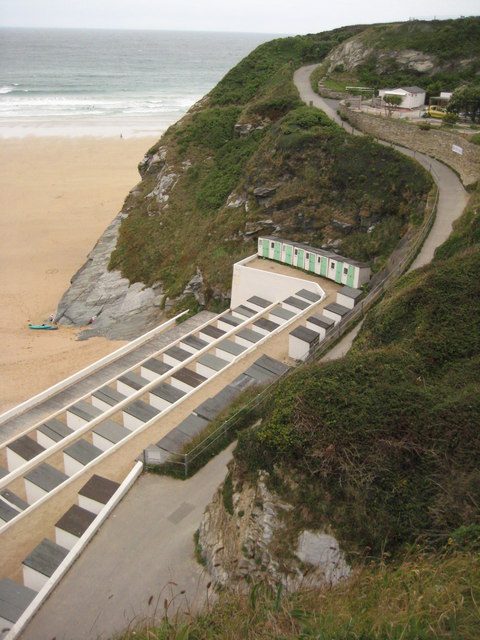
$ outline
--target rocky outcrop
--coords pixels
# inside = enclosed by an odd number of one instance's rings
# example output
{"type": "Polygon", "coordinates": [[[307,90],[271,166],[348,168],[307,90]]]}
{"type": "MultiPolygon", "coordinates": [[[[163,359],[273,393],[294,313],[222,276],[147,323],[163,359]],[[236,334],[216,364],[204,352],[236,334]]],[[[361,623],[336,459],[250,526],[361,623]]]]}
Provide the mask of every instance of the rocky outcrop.
{"type": "Polygon", "coordinates": [[[302,531],[293,545],[288,557],[280,558],[276,548],[284,526],[281,513],[291,512],[293,506],[282,501],[267,486],[268,474],[262,471],[255,485],[245,484],[236,486],[235,472],[233,468],[233,479],[232,514],[225,508],[221,486],[206,509],[199,530],[198,542],[202,550],[208,572],[216,582],[224,586],[244,588],[248,582],[266,580],[272,584],[282,583],[288,590],[293,591],[303,586],[333,585],[349,576],[350,570],[337,541],[330,533],[323,531],[302,531]]]}

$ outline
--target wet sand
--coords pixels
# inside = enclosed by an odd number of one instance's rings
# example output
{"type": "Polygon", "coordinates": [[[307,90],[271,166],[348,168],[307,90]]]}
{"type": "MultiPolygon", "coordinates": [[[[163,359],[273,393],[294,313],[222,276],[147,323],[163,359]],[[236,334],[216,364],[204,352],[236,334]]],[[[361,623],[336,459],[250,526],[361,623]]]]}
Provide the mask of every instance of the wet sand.
{"type": "Polygon", "coordinates": [[[83,264],[98,238],[119,211],[128,192],[140,179],[136,166],[144,154],[156,140],[148,138],[32,138],[3,139],[0,148],[0,311],[0,414],[116,349],[124,343],[98,338],[80,342],[76,340],[77,330],[61,326],[58,331],[36,331],[28,329],[28,323],[41,324],[49,319],[74,274],[83,264]]]}

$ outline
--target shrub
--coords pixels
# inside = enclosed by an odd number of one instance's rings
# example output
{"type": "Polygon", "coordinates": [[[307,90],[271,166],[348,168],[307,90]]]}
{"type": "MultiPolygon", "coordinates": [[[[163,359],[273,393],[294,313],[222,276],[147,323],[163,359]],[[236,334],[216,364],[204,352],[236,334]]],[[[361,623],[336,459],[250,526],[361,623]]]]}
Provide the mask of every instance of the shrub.
{"type": "Polygon", "coordinates": [[[426,131],[431,129],[431,126],[429,122],[421,122],[418,126],[419,129],[422,130],[426,131]]]}

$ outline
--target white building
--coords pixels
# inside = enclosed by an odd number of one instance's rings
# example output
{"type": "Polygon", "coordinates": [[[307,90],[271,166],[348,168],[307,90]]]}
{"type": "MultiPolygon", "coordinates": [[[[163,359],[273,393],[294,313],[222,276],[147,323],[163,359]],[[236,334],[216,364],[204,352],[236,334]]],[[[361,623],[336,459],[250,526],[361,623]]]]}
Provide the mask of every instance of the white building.
{"type": "Polygon", "coordinates": [[[413,86],[408,87],[402,87],[394,89],[383,89],[379,90],[379,97],[383,98],[387,95],[399,96],[402,100],[400,107],[406,109],[417,109],[425,104],[426,94],[425,90],[419,87],[413,86]]]}

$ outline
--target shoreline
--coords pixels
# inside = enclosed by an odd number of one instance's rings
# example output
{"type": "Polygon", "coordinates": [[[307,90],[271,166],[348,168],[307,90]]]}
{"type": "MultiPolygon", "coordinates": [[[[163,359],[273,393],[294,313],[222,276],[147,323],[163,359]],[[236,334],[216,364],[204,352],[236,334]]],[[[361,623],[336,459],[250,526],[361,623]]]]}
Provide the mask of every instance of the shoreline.
{"type": "Polygon", "coordinates": [[[62,326],[56,331],[36,331],[28,328],[28,322],[42,324],[53,314],[62,295],[68,288],[72,277],[85,262],[89,253],[108,225],[121,209],[128,192],[141,180],[136,167],[146,152],[160,137],[160,133],[150,137],[99,137],[94,135],[77,137],[35,136],[3,138],[0,147],[0,160],[3,170],[0,176],[0,295],[3,303],[0,307],[0,414],[118,348],[125,342],[97,338],[77,342],[76,336],[82,329],[62,326]]]}

